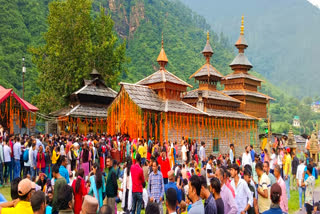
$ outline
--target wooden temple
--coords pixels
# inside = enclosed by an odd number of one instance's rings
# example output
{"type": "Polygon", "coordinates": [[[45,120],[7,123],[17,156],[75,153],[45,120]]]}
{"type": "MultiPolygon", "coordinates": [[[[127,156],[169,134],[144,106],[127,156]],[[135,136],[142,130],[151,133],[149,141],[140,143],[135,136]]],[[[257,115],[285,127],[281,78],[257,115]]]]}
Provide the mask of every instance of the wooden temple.
{"type": "Polygon", "coordinates": [[[120,83],[121,87],[120,91],[108,109],[108,134],[127,133],[133,138],[153,138],[161,142],[167,141],[180,142],[183,137],[199,142],[203,141],[207,143],[207,152],[214,153],[227,153],[230,143],[235,144],[237,156],[242,152],[245,145],[258,143],[258,119],[266,116],[266,105],[270,97],[257,92],[257,86],[261,85],[261,81],[248,73],[252,66],[245,56],[243,51],[247,46],[241,32],[240,42],[236,45],[239,49],[239,54],[231,65],[234,73],[225,77],[210,63],[213,51],[209,41],[209,33],[207,37],[207,42],[202,52],[206,60],[205,64],[190,77],[199,82],[199,88],[187,92],[187,88],[192,86],[165,69],[168,62],[162,41],[160,53],[157,59],[159,70],[134,84],[120,83]],[[225,85],[225,90],[219,91],[216,86],[220,82],[225,85]],[[246,94],[237,94],[233,91],[242,91],[246,94]]]}
{"type": "Polygon", "coordinates": [[[91,80],[83,79],[83,87],[71,94],[69,98],[70,105],[64,108],[54,112],[53,111],[50,115],[58,118],[55,121],[48,124],[48,133],[76,133],[87,134],[92,132],[97,133],[101,133],[106,132],[107,128],[106,120],[107,116],[107,109],[108,107],[116,96],[117,92],[110,88],[106,86],[102,78],[100,73],[94,68],[90,74],[91,80]]]}

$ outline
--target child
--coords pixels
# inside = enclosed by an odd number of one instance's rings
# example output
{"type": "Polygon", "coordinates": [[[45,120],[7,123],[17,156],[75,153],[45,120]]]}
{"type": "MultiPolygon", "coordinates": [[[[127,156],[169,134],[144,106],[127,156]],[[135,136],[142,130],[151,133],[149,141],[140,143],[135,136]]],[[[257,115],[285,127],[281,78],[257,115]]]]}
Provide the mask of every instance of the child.
{"type": "Polygon", "coordinates": [[[186,202],[182,201],[181,200],[180,207],[181,214],[187,214],[186,206],[186,202]]]}

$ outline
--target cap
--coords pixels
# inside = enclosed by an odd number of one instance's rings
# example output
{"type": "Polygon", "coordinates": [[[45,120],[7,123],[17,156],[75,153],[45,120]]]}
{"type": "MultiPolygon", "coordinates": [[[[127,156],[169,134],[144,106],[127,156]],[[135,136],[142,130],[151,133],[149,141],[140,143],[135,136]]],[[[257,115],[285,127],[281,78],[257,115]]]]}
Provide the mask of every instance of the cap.
{"type": "Polygon", "coordinates": [[[286,150],[289,154],[290,152],[290,148],[288,148],[290,147],[286,148],[286,150]]]}
{"type": "Polygon", "coordinates": [[[29,179],[25,178],[26,179],[21,180],[18,185],[18,192],[19,196],[23,196],[29,193],[34,187],[35,190],[35,185],[33,185],[31,181],[29,179]]]}
{"type": "Polygon", "coordinates": [[[281,196],[282,193],[280,185],[277,183],[276,183],[272,185],[271,190],[271,195],[274,194],[279,194],[281,196]]]}
{"type": "Polygon", "coordinates": [[[96,198],[89,195],[86,195],[84,198],[83,202],[82,207],[81,213],[92,214],[96,214],[98,209],[98,200],[96,198]]]}

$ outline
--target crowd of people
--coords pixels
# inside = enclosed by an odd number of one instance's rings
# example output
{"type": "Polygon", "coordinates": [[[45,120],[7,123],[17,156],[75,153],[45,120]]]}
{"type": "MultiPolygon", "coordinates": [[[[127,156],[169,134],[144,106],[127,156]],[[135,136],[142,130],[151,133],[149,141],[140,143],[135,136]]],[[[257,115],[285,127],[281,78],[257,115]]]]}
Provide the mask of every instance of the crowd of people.
{"type": "Polygon", "coordinates": [[[230,151],[216,156],[207,152],[205,143],[183,138],[178,142],[161,142],[151,139],[132,139],[127,135],[110,136],[106,135],[60,135],[12,136],[3,134],[0,141],[0,185],[11,186],[11,201],[7,201],[0,196],[0,213],[73,213],[77,214],[82,213],[127,213],[140,214],[143,208],[147,214],[169,213],[210,214],[230,214],[287,213],[290,196],[290,189],[299,190],[299,205],[301,210],[304,206],[308,214],[319,211],[319,203],[314,197],[315,181],[318,177],[318,169],[307,151],[298,159],[293,151],[280,144],[272,148],[271,153],[266,149],[256,152],[252,146],[246,146],[243,156],[236,158],[234,145],[230,144],[230,151]]]}

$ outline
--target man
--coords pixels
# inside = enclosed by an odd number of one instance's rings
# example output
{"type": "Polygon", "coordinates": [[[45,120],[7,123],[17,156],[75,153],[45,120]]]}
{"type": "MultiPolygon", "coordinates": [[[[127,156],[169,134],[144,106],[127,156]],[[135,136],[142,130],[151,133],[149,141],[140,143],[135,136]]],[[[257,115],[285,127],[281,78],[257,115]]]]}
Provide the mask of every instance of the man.
{"type": "Polygon", "coordinates": [[[270,197],[270,180],[269,178],[263,170],[263,166],[262,162],[258,162],[256,165],[255,169],[257,173],[258,177],[258,181],[259,181],[257,190],[258,196],[258,204],[259,212],[261,213],[267,210],[269,210],[271,204],[270,197]]]}
{"type": "Polygon", "coordinates": [[[8,178],[10,174],[10,182],[12,181],[11,172],[10,172],[12,167],[11,166],[12,162],[11,161],[11,156],[12,152],[10,147],[9,145],[9,141],[8,138],[5,142],[5,144],[3,148],[4,164],[5,168],[4,175],[5,182],[6,184],[8,182],[8,178]]]}
{"type": "Polygon", "coordinates": [[[20,181],[18,185],[18,196],[19,194],[18,200],[15,201],[15,206],[8,208],[1,208],[1,205],[0,208],[0,213],[3,214],[15,214],[19,213],[28,214],[33,214],[33,211],[30,202],[31,197],[35,187],[29,179],[24,179],[20,181]]]}
{"type": "Polygon", "coordinates": [[[45,194],[44,192],[39,190],[34,193],[31,198],[31,203],[32,209],[34,213],[35,214],[44,214],[45,212],[46,207],[45,202],[45,194]]]}
{"type": "Polygon", "coordinates": [[[270,180],[270,185],[272,186],[275,182],[276,184],[276,180],[275,177],[270,171],[270,166],[268,161],[265,161],[263,164],[263,170],[268,176],[270,180]]]}
{"type": "Polygon", "coordinates": [[[192,202],[192,204],[191,208],[188,212],[188,214],[204,214],[204,206],[200,197],[201,187],[201,182],[199,176],[198,176],[195,175],[190,178],[188,186],[189,186],[188,192],[188,196],[192,202]]]}
{"type": "Polygon", "coordinates": [[[73,214],[73,208],[74,202],[73,195],[73,191],[72,187],[66,184],[59,190],[58,202],[59,200],[59,214],[73,214]]]}
{"type": "Polygon", "coordinates": [[[153,202],[149,202],[146,207],[145,209],[145,213],[148,214],[160,214],[159,208],[157,203],[153,202]]]}
{"type": "Polygon", "coordinates": [[[217,210],[217,214],[223,214],[225,213],[224,208],[224,203],[222,198],[220,194],[221,190],[221,186],[220,182],[218,178],[215,177],[210,180],[210,192],[212,193],[216,203],[217,210]]]}
{"type": "Polygon", "coordinates": [[[304,180],[304,173],[305,167],[306,167],[304,163],[304,159],[302,158],[300,158],[300,163],[297,169],[296,178],[298,188],[299,196],[299,203],[300,211],[302,211],[302,195],[304,195],[305,189],[302,185],[302,184],[304,180]]]}
{"type": "Polygon", "coordinates": [[[3,148],[2,138],[0,135],[0,187],[2,187],[4,181],[3,174],[3,167],[4,163],[3,148]]]}
{"type": "Polygon", "coordinates": [[[201,146],[199,152],[199,156],[202,164],[202,168],[205,164],[206,166],[206,158],[207,160],[206,155],[205,146],[205,142],[201,142],[201,146]]]}
{"type": "Polygon", "coordinates": [[[274,174],[276,178],[277,182],[281,188],[282,191],[280,203],[280,208],[281,206],[282,211],[287,212],[288,212],[288,200],[286,192],[286,187],[285,183],[282,178],[281,175],[281,169],[279,165],[275,165],[274,174]]]}
{"type": "MultiPolygon", "coordinates": [[[[244,180],[239,177],[240,168],[239,168],[238,164],[232,164],[231,167],[230,173],[233,180],[231,181],[231,185],[235,191],[235,199],[237,206],[238,210],[237,211],[238,214],[245,214],[249,209],[249,208],[253,206],[253,197],[251,192],[247,184],[244,180]]],[[[250,159],[251,161],[251,156],[250,159]]]]}
{"type": "Polygon", "coordinates": [[[15,142],[13,146],[14,162],[14,172],[13,177],[14,179],[18,177],[20,177],[21,168],[20,165],[20,158],[22,153],[21,150],[21,146],[20,139],[19,137],[15,137],[15,142]]]}
{"type": "Polygon", "coordinates": [[[248,164],[248,165],[252,165],[252,161],[250,151],[250,147],[248,146],[245,147],[245,152],[243,153],[242,160],[242,164],[240,165],[244,166],[248,164]]]}
{"type": "Polygon", "coordinates": [[[255,152],[253,148],[253,145],[250,145],[250,153],[252,161],[253,162],[255,158],[255,152]]]}
{"type": "Polygon", "coordinates": [[[141,158],[140,154],[137,154],[136,157],[136,164],[132,165],[131,167],[132,187],[132,214],[136,214],[134,213],[140,214],[141,211],[142,199],[143,186],[145,185],[145,181],[142,168],[140,166],[141,158]],[[138,210],[137,211],[137,212],[134,211],[138,210]]]}
{"type": "Polygon", "coordinates": [[[205,200],[204,206],[205,214],[217,214],[217,210],[216,203],[214,198],[208,189],[207,182],[206,178],[204,176],[200,176],[201,185],[201,189],[200,194],[201,199],[205,200]]]}
{"type": "Polygon", "coordinates": [[[165,191],[167,198],[168,196],[168,189],[171,188],[175,189],[177,196],[177,200],[180,205],[180,203],[182,198],[182,194],[181,189],[178,188],[176,183],[175,180],[174,171],[172,170],[168,172],[168,177],[169,181],[168,184],[165,184],[165,191]]]}
{"type": "Polygon", "coordinates": [[[31,177],[32,178],[36,176],[37,176],[36,171],[37,161],[36,163],[37,155],[36,144],[32,144],[32,148],[29,152],[30,167],[31,177]]]}
{"type": "Polygon", "coordinates": [[[164,185],[162,173],[158,170],[158,162],[156,161],[154,161],[152,165],[153,172],[149,175],[148,185],[147,189],[150,202],[154,202],[158,204],[159,208],[161,214],[163,214],[163,209],[162,202],[164,198],[164,185]]]}
{"type": "Polygon", "coordinates": [[[258,182],[258,176],[255,169],[256,164],[260,161],[260,159],[258,154],[255,154],[254,161],[251,166],[252,166],[252,180],[253,180],[255,185],[257,186],[258,182]]]}
{"type": "Polygon", "coordinates": [[[166,206],[168,213],[169,214],[178,214],[176,213],[177,199],[177,193],[175,189],[174,188],[170,188],[167,190],[166,201],[166,206]]]}
{"type": "Polygon", "coordinates": [[[213,159],[214,159],[213,155],[210,155],[209,158],[208,162],[206,166],[206,170],[207,174],[206,172],[207,186],[211,185],[210,184],[211,177],[212,179],[214,176],[212,167],[213,163],[213,159]]]}
{"type": "Polygon", "coordinates": [[[313,209],[313,201],[315,181],[315,177],[312,174],[313,170],[313,166],[310,164],[308,165],[307,166],[307,171],[308,177],[306,181],[301,184],[306,188],[305,195],[305,205],[307,213],[307,214],[311,214],[313,209]]]}
{"type": "Polygon", "coordinates": [[[183,163],[185,163],[187,160],[187,151],[186,142],[183,142],[183,144],[181,148],[182,158],[183,163]]]}
{"type": "Polygon", "coordinates": [[[164,184],[167,184],[168,182],[168,173],[170,170],[170,164],[169,160],[166,156],[166,152],[164,151],[162,151],[161,156],[158,157],[158,162],[161,167],[161,172],[163,176],[164,182],[164,184]]]}
{"type": "Polygon", "coordinates": [[[289,189],[296,190],[297,190],[297,184],[296,177],[297,169],[299,164],[299,160],[296,156],[294,152],[292,152],[292,169],[291,184],[291,188],[289,189]]]}
{"type": "Polygon", "coordinates": [[[56,179],[54,185],[54,190],[52,206],[52,212],[53,214],[57,214],[59,210],[59,203],[60,203],[58,199],[60,191],[67,183],[66,184],[66,179],[60,175],[59,171],[59,167],[58,164],[55,164],[52,168],[52,174],[55,179],[56,179]]]}
{"type": "Polygon", "coordinates": [[[286,190],[288,201],[290,198],[290,178],[291,172],[292,166],[291,168],[291,163],[290,148],[287,148],[285,151],[284,165],[283,170],[284,179],[286,186],[286,190]]]}
{"type": "Polygon", "coordinates": [[[70,183],[68,169],[67,171],[66,167],[68,164],[68,160],[66,156],[64,155],[62,156],[61,157],[61,165],[59,169],[59,174],[66,179],[67,184],[69,184],[70,183]]]}
{"type": "Polygon", "coordinates": [[[229,157],[232,165],[234,162],[234,145],[232,144],[230,144],[229,157]]]}
{"type": "Polygon", "coordinates": [[[117,175],[116,171],[117,167],[118,164],[116,160],[111,160],[113,159],[109,156],[106,160],[106,166],[108,167],[109,171],[107,176],[106,187],[107,205],[111,207],[112,211],[112,214],[115,214],[115,200],[117,196],[118,186],[117,179],[117,175]]]}
{"type": "Polygon", "coordinates": [[[268,210],[262,213],[265,214],[285,214],[285,212],[280,208],[279,204],[281,200],[282,192],[281,188],[276,182],[271,188],[271,195],[272,205],[269,210],[268,210]]]}

